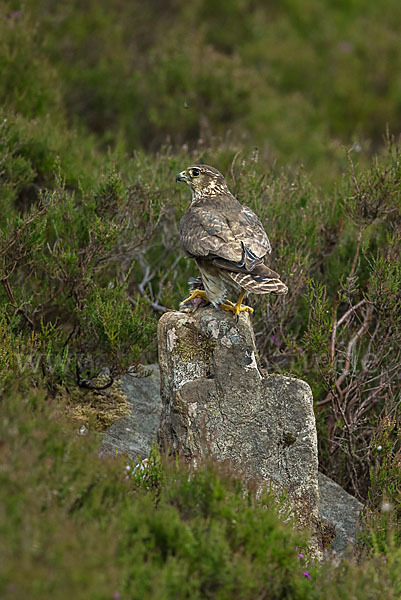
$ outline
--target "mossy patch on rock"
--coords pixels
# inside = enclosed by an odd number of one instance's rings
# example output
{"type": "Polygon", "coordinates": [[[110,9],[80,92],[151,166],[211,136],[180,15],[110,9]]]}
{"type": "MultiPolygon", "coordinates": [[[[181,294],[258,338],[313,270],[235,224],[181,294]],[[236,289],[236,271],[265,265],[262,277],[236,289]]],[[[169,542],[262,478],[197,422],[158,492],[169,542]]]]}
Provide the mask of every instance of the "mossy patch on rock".
{"type": "Polygon", "coordinates": [[[182,337],[179,336],[175,344],[174,350],[181,356],[184,361],[192,361],[195,359],[201,359],[204,363],[208,361],[213,353],[215,342],[212,337],[206,335],[198,329],[197,329],[193,323],[189,322],[184,324],[185,332],[182,337]]]}
{"type": "MultiPolygon", "coordinates": [[[[102,431],[119,419],[130,412],[130,404],[122,390],[121,384],[121,380],[116,380],[109,388],[102,390],[90,390],[77,387],[69,390],[68,396],[65,390],[60,395],[65,396],[66,402],[66,410],[69,415],[81,425],[89,425],[98,431],[102,431]]],[[[101,374],[93,381],[98,387],[106,384],[108,379],[107,375],[101,374]]]]}

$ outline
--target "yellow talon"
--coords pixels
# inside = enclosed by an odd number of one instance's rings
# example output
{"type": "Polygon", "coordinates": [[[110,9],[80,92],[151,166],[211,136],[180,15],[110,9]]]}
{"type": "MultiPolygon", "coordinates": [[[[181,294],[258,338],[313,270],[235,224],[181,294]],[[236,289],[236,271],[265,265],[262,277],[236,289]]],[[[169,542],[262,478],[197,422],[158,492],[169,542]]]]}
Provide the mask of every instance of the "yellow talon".
{"type": "Polygon", "coordinates": [[[209,303],[209,299],[208,299],[205,291],[203,290],[196,289],[191,292],[190,296],[181,302],[181,304],[184,304],[191,301],[196,298],[201,298],[209,303]]]}
{"type": "Polygon", "coordinates": [[[223,304],[219,304],[219,307],[224,309],[227,310],[232,310],[235,306],[235,304],[231,302],[231,301],[227,299],[223,304]]]}
{"type": "Polygon", "coordinates": [[[220,304],[219,307],[225,310],[230,311],[234,313],[235,317],[239,318],[238,317],[241,312],[248,312],[253,315],[254,310],[252,307],[245,305],[239,305],[241,306],[228,304],[224,303],[226,304],[220,304]]]}
{"type": "Polygon", "coordinates": [[[234,304],[227,300],[225,304],[220,304],[219,307],[225,309],[223,310],[232,311],[238,320],[240,312],[248,312],[252,315],[254,311],[253,308],[246,305],[242,305],[242,301],[245,295],[246,290],[242,290],[238,300],[236,304],[234,304]]]}

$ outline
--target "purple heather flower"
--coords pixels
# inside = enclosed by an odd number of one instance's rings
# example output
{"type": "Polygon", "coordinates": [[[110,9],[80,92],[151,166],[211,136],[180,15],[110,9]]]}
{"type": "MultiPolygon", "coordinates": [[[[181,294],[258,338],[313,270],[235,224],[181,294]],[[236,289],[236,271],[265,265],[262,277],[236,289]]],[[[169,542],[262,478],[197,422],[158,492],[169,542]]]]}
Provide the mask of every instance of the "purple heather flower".
{"type": "Polygon", "coordinates": [[[304,571],[303,574],[306,578],[311,579],[311,577],[308,571],[304,571]]]}
{"type": "Polygon", "coordinates": [[[113,596],[113,600],[120,600],[120,594],[117,592],[115,592],[113,596]]]}
{"type": "Polygon", "coordinates": [[[299,560],[303,559],[304,556],[303,553],[299,553],[297,559],[298,557],[298,561],[299,560]]]}
{"type": "Polygon", "coordinates": [[[278,337],[273,335],[272,337],[271,335],[271,340],[272,344],[273,344],[278,347],[280,344],[279,339],[278,337]]]}

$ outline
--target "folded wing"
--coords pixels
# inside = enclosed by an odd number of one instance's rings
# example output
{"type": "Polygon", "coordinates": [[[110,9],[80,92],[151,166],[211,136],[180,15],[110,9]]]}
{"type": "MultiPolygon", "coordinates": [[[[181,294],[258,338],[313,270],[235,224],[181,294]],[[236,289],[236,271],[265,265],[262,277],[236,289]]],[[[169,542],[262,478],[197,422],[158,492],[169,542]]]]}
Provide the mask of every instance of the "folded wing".
{"type": "Polygon", "coordinates": [[[254,293],[286,293],[287,289],[277,274],[264,264],[263,259],[265,255],[271,252],[270,242],[260,220],[250,208],[241,205],[233,196],[213,199],[198,204],[194,203],[181,220],[180,232],[181,242],[188,255],[194,258],[200,258],[211,261],[213,265],[228,272],[231,278],[243,288],[254,293]]]}

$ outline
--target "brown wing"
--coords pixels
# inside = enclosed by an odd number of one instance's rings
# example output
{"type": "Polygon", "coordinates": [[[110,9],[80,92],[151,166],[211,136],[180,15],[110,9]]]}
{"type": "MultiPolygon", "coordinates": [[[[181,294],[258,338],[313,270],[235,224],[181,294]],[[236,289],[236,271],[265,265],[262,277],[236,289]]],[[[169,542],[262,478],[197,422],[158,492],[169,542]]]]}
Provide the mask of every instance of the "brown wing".
{"type": "Polygon", "coordinates": [[[237,223],[239,227],[246,236],[243,240],[244,244],[254,253],[260,257],[265,256],[266,253],[271,254],[271,245],[263,226],[258,216],[247,206],[241,206],[240,218],[237,223]]]}
{"type": "Polygon", "coordinates": [[[216,265],[228,270],[239,269],[251,270],[257,265],[262,263],[263,256],[271,250],[270,243],[259,218],[247,207],[242,206],[233,196],[216,196],[201,203],[193,203],[181,220],[180,231],[181,242],[186,252],[192,257],[201,257],[216,261],[216,265]]]}

